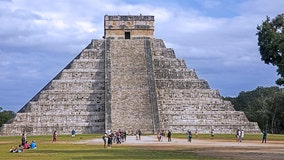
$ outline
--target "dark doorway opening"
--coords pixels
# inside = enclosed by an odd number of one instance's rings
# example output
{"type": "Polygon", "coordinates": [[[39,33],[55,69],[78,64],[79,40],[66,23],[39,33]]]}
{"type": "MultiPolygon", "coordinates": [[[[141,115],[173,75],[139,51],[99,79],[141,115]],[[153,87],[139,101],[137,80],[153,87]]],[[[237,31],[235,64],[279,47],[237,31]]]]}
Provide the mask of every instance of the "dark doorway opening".
{"type": "Polygon", "coordinates": [[[130,32],[125,32],[125,39],[130,39],[130,32]]]}

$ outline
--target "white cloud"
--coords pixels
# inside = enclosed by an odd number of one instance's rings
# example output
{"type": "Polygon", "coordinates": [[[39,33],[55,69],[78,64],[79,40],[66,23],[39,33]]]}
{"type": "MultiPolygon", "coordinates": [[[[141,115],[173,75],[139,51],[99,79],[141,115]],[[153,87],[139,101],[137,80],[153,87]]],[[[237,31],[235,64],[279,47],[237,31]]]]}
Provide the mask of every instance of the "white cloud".
{"type": "MultiPolygon", "coordinates": [[[[0,90],[13,90],[10,94],[0,97],[0,106],[8,105],[17,108],[22,106],[15,106],[12,101],[7,102],[7,96],[13,97],[16,92],[22,92],[29,93],[29,98],[65,66],[94,38],[102,39],[103,31],[103,19],[105,14],[112,15],[137,15],[142,14],[155,16],[155,37],[163,39],[168,47],[173,48],[178,58],[185,59],[189,68],[195,68],[200,78],[207,79],[212,88],[218,89],[226,95],[235,95],[241,90],[252,89],[259,85],[273,85],[276,73],[274,68],[263,64],[260,60],[257,46],[256,27],[267,15],[274,16],[281,13],[284,5],[284,1],[270,0],[272,1],[260,0],[235,1],[213,0],[199,1],[195,0],[181,1],[141,1],[107,0],[103,1],[97,0],[70,1],[64,0],[51,1],[47,0],[35,1],[18,0],[14,1],[0,1],[0,37],[0,75],[1,79],[0,90]],[[21,80],[28,80],[32,88],[21,87],[21,80]],[[19,85],[16,91],[11,88],[19,85]],[[6,102],[1,104],[1,100],[6,102]]],[[[18,104],[25,104],[27,99],[22,99],[18,104]]]]}

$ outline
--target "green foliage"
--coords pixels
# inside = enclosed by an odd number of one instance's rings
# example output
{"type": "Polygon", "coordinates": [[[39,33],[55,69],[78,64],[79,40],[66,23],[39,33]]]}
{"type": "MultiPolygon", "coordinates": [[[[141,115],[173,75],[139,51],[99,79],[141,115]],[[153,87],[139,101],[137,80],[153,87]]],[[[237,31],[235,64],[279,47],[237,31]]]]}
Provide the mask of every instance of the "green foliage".
{"type": "Polygon", "coordinates": [[[277,79],[276,84],[280,85],[284,85],[284,14],[279,14],[281,15],[278,15],[273,19],[271,21],[268,15],[265,21],[263,21],[262,25],[258,25],[257,28],[258,43],[259,49],[261,56],[261,60],[265,62],[267,64],[271,64],[278,67],[277,71],[281,78],[277,79]]]}
{"type": "Polygon", "coordinates": [[[238,96],[234,98],[229,97],[223,98],[230,101],[234,106],[236,110],[244,111],[247,117],[250,121],[258,122],[258,124],[261,130],[266,130],[271,133],[284,133],[284,93],[282,93],[282,90],[278,87],[269,87],[265,88],[263,87],[259,87],[255,89],[256,90],[245,92],[240,92],[238,96]]]}
{"type": "Polygon", "coordinates": [[[15,117],[16,113],[12,111],[7,111],[2,109],[4,108],[0,107],[0,127],[5,123],[9,121],[10,119],[15,117]]]}

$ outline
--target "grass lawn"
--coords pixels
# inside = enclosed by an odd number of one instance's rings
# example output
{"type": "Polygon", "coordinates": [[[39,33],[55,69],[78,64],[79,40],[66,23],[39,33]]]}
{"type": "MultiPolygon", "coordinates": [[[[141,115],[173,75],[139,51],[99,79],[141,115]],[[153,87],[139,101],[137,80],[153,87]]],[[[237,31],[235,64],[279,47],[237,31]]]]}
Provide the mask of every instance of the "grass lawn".
{"type": "MultiPolygon", "coordinates": [[[[94,159],[157,159],[155,160],[162,159],[195,159],[204,160],[209,159],[213,160],[217,158],[202,157],[193,153],[188,150],[184,150],[180,148],[176,150],[168,150],[164,148],[155,150],[153,147],[150,148],[146,146],[136,146],[114,145],[110,148],[103,148],[102,144],[98,145],[98,144],[91,145],[81,144],[75,144],[76,141],[92,139],[97,138],[101,138],[101,134],[92,134],[88,135],[76,135],[75,139],[68,135],[58,135],[58,142],[54,143],[51,142],[52,138],[52,135],[44,136],[27,136],[29,142],[35,140],[37,144],[37,149],[33,150],[25,150],[21,153],[9,153],[10,146],[18,146],[21,140],[21,136],[6,136],[0,137],[0,159],[19,160],[31,160],[35,159],[46,160],[51,160],[94,159]]],[[[284,135],[268,135],[268,140],[284,140],[284,135]]],[[[217,139],[234,139],[234,135],[220,135],[216,134],[215,137],[217,139]]],[[[245,135],[246,139],[252,139],[252,140],[261,138],[261,135],[245,135]]],[[[200,134],[199,137],[201,139],[209,139],[211,135],[206,135],[200,134]]],[[[177,138],[186,138],[184,134],[175,134],[174,137],[177,138]]]]}

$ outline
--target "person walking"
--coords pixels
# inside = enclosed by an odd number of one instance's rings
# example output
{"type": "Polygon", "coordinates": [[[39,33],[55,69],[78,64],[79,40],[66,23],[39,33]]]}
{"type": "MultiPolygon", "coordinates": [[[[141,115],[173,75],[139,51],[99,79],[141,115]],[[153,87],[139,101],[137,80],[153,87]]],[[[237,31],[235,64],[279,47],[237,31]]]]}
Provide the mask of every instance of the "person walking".
{"type": "Polygon", "coordinates": [[[56,142],[57,140],[57,132],[55,130],[53,134],[53,138],[52,142],[56,142]]]}
{"type": "Polygon", "coordinates": [[[108,137],[107,133],[105,133],[102,137],[104,144],[104,148],[106,148],[106,145],[108,140],[107,136],[108,137]]]}

